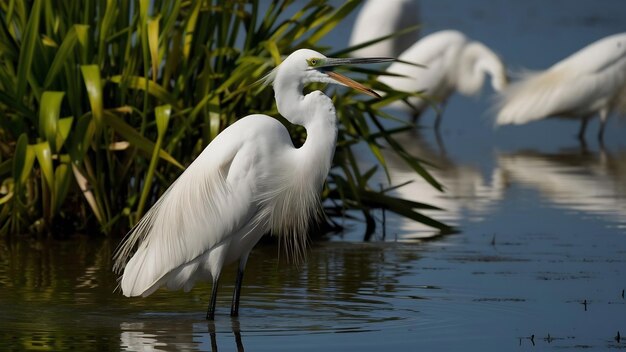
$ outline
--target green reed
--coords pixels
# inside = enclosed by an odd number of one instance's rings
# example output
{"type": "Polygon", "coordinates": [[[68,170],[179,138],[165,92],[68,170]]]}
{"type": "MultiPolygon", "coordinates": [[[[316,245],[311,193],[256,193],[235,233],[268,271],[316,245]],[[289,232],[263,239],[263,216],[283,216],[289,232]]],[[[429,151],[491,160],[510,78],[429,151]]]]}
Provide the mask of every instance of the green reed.
{"type": "MultiPolygon", "coordinates": [[[[312,0],[305,3],[283,0],[266,3],[262,14],[260,1],[93,0],[89,1],[0,0],[0,181],[0,231],[4,234],[27,233],[54,233],[58,229],[90,232],[117,233],[127,231],[182,171],[218,133],[239,118],[252,113],[263,113],[278,117],[271,89],[252,84],[280,62],[282,56],[305,46],[332,55],[330,50],[317,43],[355,9],[360,1],[348,1],[336,8],[321,0],[312,0]]],[[[417,210],[433,208],[427,205],[390,197],[369,182],[378,167],[385,169],[382,145],[394,150],[435,187],[442,188],[394,139],[392,135],[406,128],[385,129],[379,120],[388,116],[380,110],[387,101],[364,100],[353,93],[338,91],[334,98],[341,123],[336,158],[324,192],[330,219],[352,209],[360,210],[369,220],[373,209],[385,208],[442,230],[450,229],[445,225],[421,214],[417,210]],[[356,143],[366,143],[380,164],[364,171],[359,169],[352,149],[356,143]]],[[[290,125],[295,140],[305,138],[302,129],[290,125]]],[[[348,54],[351,48],[335,53],[348,54]]]]}

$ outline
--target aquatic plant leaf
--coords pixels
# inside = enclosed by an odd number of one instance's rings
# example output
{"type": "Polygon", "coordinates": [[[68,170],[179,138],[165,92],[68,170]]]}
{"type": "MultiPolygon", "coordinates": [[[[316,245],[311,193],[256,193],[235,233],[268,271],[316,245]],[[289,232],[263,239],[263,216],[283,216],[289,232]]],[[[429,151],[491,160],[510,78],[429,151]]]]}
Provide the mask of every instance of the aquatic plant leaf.
{"type": "Polygon", "coordinates": [[[39,112],[39,130],[40,136],[44,138],[49,144],[52,151],[57,151],[57,132],[61,105],[65,92],[46,91],[42,94],[39,112]]]}
{"type": "Polygon", "coordinates": [[[145,180],[138,205],[136,215],[138,220],[143,214],[143,210],[144,210],[148,195],[151,191],[154,175],[159,157],[159,153],[168,124],[171,112],[171,106],[167,105],[155,107],[155,117],[157,126],[158,134],[157,140],[154,147],[147,173],[146,172],[145,180]]]}
{"type": "Polygon", "coordinates": [[[91,187],[86,177],[84,176],[76,165],[72,164],[72,170],[76,181],[82,193],[91,209],[93,213],[96,217],[99,223],[104,223],[104,217],[102,209],[99,206],[96,200],[91,187]]]}
{"type": "Polygon", "coordinates": [[[148,89],[148,93],[158,99],[162,102],[175,106],[179,105],[175,98],[168,93],[165,89],[158,84],[152,81],[147,80],[143,77],[138,76],[124,77],[120,75],[117,75],[110,78],[112,82],[119,84],[123,81],[127,82],[131,88],[139,90],[143,90],[148,89]]]}
{"type": "Polygon", "coordinates": [[[53,194],[55,195],[54,199],[54,203],[53,214],[60,208],[64,201],[66,197],[70,187],[72,179],[72,175],[70,172],[71,169],[67,163],[62,163],[55,168],[54,182],[54,190],[53,194]]]}
{"type": "Polygon", "coordinates": [[[14,194],[14,182],[12,178],[8,178],[3,180],[2,185],[0,185],[0,189],[4,190],[0,194],[4,194],[0,199],[0,205],[2,205],[8,202],[13,198],[14,194]]]}
{"type": "MultiPolygon", "coordinates": [[[[154,149],[154,143],[141,135],[132,127],[116,115],[110,112],[105,112],[105,122],[135,147],[150,155],[154,149]]],[[[159,152],[159,157],[182,170],[185,169],[180,163],[164,150],[160,149],[159,152]]]]}
{"type": "Polygon", "coordinates": [[[21,184],[27,179],[30,174],[34,164],[35,156],[34,150],[32,148],[28,143],[28,139],[27,135],[23,132],[18,139],[16,144],[15,153],[13,157],[13,172],[14,178],[17,182],[21,184]]]}
{"type": "Polygon", "coordinates": [[[323,19],[323,25],[314,32],[307,40],[308,43],[317,43],[321,38],[325,36],[342,21],[343,21],[345,17],[355,9],[362,2],[355,0],[344,1],[343,5],[336,10],[330,15],[326,18],[323,19]]]}
{"type": "Polygon", "coordinates": [[[58,120],[57,125],[56,143],[57,151],[61,149],[70,134],[74,117],[66,117],[58,120]]]}
{"type": "Polygon", "coordinates": [[[212,141],[218,134],[220,130],[221,115],[220,112],[220,100],[218,95],[214,95],[209,102],[207,106],[209,113],[210,135],[209,137],[212,141]]]}
{"type": "Polygon", "coordinates": [[[95,65],[82,65],[81,69],[90,104],[92,113],[93,114],[97,129],[101,126],[103,117],[103,98],[102,85],[99,66],[95,65]]]}
{"type": "Polygon", "coordinates": [[[119,10],[117,7],[117,2],[114,0],[106,0],[106,4],[105,9],[100,22],[99,23],[98,49],[97,53],[101,58],[101,62],[104,58],[108,56],[105,49],[107,42],[108,37],[110,32],[115,29],[115,20],[119,10]]]}
{"type": "Polygon", "coordinates": [[[95,132],[95,125],[91,115],[84,115],[79,118],[75,127],[72,133],[71,140],[68,146],[69,152],[73,163],[81,164],[88,150],[95,132]]]}
{"type": "Polygon", "coordinates": [[[46,89],[50,86],[61,70],[67,63],[73,53],[75,45],[78,41],[77,32],[76,27],[85,25],[74,25],[69,31],[63,40],[58,48],[55,56],[48,70],[42,87],[46,89]]]}
{"type": "Polygon", "coordinates": [[[159,28],[160,16],[156,16],[158,17],[148,20],[147,25],[148,46],[150,51],[152,72],[152,79],[155,83],[157,81],[159,61],[158,45],[159,43],[159,28]]]}
{"type": "Polygon", "coordinates": [[[19,62],[17,74],[17,84],[15,90],[15,96],[19,101],[24,97],[31,72],[31,68],[34,58],[36,45],[40,42],[39,33],[39,29],[42,0],[34,0],[34,1],[30,9],[30,14],[25,29],[24,27],[22,42],[20,49],[19,62]]]}
{"type": "Polygon", "coordinates": [[[54,173],[52,159],[52,152],[49,144],[47,141],[33,145],[34,152],[44,178],[50,189],[53,189],[54,185],[54,173]]]}
{"type": "Polygon", "coordinates": [[[155,107],[155,118],[157,126],[157,130],[159,135],[159,138],[163,138],[166,132],[169,121],[171,115],[172,109],[170,105],[164,105],[155,107]]]}
{"type": "Polygon", "coordinates": [[[194,29],[196,26],[202,2],[198,1],[199,2],[195,2],[194,6],[186,18],[185,32],[184,33],[183,56],[185,60],[188,60],[191,52],[191,46],[193,41],[194,33],[194,29]]]}

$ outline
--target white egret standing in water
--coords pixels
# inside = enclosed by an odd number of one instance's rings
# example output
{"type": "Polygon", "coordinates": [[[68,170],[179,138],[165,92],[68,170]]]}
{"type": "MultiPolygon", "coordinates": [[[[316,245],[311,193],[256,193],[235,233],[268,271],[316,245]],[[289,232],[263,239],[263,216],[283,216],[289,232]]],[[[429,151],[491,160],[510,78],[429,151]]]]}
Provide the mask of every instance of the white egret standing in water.
{"type": "MultiPolygon", "coordinates": [[[[398,60],[423,65],[422,67],[400,62],[394,62],[386,71],[399,76],[381,76],[377,79],[394,90],[413,93],[421,91],[426,99],[415,97],[409,97],[408,101],[416,119],[434,101],[444,105],[451,94],[457,91],[465,95],[474,95],[482,88],[486,74],[491,75],[491,85],[495,91],[499,91],[507,85],[506,69],[499,57],[482,43],[471,40],[462,33],[455,30],[443,30],[426,36],[402,53],[398,60]]],[[[434,128],[439,129],[442,113],[438,113],[434,128]]]]}
{"type": "Polygon", "coordinates": [[[600,116],[600,127],[597,138],[602,141],[607,118],[613,112],[626,115],[626,32],[606,37],[591,44],[542,72],[528,73],[519,81],[511,85],[502,93],[496,120],[496,125],[521,124],[552,116],[580,119],[582,120],[578,136],[583,141],[588,120],[596,114],[600,116]]]}
{"type": "MultiPolygon", "coordinates": [[[[373,40],[395,33],[399,31],[419,24],[419,5],[417,0],[368,0],[363,5],[356,18],[350,37],[349,46],[353,46],[373,40]]],[[[351,55],[355,57],[384,56],[389,56],[396,57],[419,39],[419,34],[418,29],[395,37],[390,38],[354,51],[351,55]]]]}
{"type": "Polygon", "coordinates": [[[295,148],[286,127],[274,118],[261,114],[250,115],[237,121],[217,136],[169,188],[131,231],[115,255],[115,269],[123,272],[120,283],[124,296],[147,296],[162,286],[189,291],[198,279],[212,279],[213,286],[206,319],[212,320],[214,316],[218,283],[223,266],[238,260],[239,266],[231,309],[231,316],[237,316],[243,273],[250,251],[265,233],[270,232],[280,235],[293,256],[300,256],[305,243],[309,221],[320,213],[320,191],[330,169],[337,133],[335,109],[330,98],[318,90],[303,96],[303,86],[311,82],[336,83],[351,87],[373,96],[378,96],[375,92],[354,81],[330,70],[337,65],[385,62],[393,59],[383,58],[342,59],[329,58],[312,50],[302,49],[293,53],[266,77],[266,83],[273,83],[278,112],[291,123],[304,126],[307,132],[306,142],[299,148],[295,148]]]}

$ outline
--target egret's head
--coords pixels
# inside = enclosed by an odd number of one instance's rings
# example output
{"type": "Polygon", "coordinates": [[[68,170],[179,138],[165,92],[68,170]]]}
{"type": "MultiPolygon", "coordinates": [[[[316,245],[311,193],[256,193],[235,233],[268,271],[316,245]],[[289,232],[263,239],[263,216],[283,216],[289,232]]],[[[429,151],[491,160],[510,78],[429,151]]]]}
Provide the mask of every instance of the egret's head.
{"type": "Polygon", "coordinates": [[[389,58],[329,58],[313,50],[307,49],[301,49],[294,52],[290,55],[264,79],[266,84],[278,82],[295,82],[302,86],[314,82],[339,84],[356,89],[366,94],[376,97],[381,97],[372,90],[353,80],[331,70],[336,67],[342,65],[377,63],[393,61],[395,59],[389,58]]]}

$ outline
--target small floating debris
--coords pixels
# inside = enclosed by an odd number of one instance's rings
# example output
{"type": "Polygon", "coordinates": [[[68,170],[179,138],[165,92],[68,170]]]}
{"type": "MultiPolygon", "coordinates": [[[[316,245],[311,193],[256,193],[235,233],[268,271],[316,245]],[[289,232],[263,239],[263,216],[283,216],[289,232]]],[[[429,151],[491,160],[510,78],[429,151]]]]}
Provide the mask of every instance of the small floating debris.
{"type": "Polygon", "coordinates": [[[564,340],[570,338],[568,339],[572,339],[575,337],[555,337],[548,333],[546,337],[542,339],[548,343],[550,343],[557,340],[564,340]]]}
{"type": "Polygon", "coordinates": [[[522,340],[525,339],[530,340],[533,346],[535,346],[534,338],[535,336],[533,333],[531,336],[527,337],[519,337],[519,343],[520,347],[522,344],[522,340]]]}

